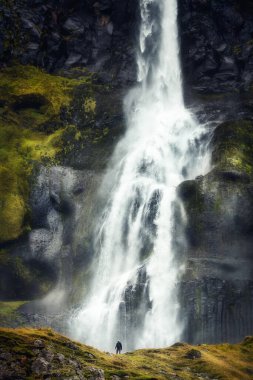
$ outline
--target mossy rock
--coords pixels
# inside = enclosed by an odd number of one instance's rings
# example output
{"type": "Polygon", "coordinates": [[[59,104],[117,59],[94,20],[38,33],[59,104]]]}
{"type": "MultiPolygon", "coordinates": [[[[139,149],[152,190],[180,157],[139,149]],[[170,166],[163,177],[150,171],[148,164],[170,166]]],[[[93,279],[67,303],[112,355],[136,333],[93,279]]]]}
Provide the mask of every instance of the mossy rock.
{"type": "Polygon", "coordinates": [[[187,207],[190,210],[188,211],[193,210],[201,211],[203,208],[204,197],[198,182],[194,180],[188,180],[179,185],[178,190],[178,194],[180,198],[184,201],[187,206],[187,207]]]}
{"type": "Polygon", "coordinates": [[[234,171],[244,172],[250,176],[253,176],[253,122],[246,120],[242,120],[234,122],[227,122],[220,125],[216,128],[212,142],[213,149],[212,158],[212,162],[215,166],[217,170],[234,171]]]}
{"type": "Polygon", "coordinates": [[[61,164],[73,167],[77,169],[100,169],[105,167],[108,161],[117,137],[123,132],[122,104],[123,90],[113,88],[98,82],[94,74],[85,69],[74,69],[54,75],[48,73],[35,67],[15,64],[0,71],[0,208],[0,222],[3,227],[0,233],[0,244],[14,240],[23,235],[30,227],[29,194],[36,167],[40,164],[48,166],[61,164]]]}
{"type": "Polygon", "coordinates": [[[27,261],[23,258],[11,253],[7,250],[0,250],[0,289],[1,299],[4,300],[15,301],[21,299],[37,299],[47,294],[55,285],[57,276],[52,267],[44,263],[37,262],[33,260],[27,261]]]}
{"type": "Polygon", "coordinates": [[[83,84],[92,86],[92,75],[88,75],[86,71],[80,72],[78,76],[70,77],[64,77],[56,75],[52,75],[32,66],[13,65],[0,71],[0,190],[0,221],[1,225],[0,238],[0,243],[16,239],[29,229],[29,198],[31,178],[34,168],[39,163],[46,165],[53,165],[59,163],[61,155],[66,149],[65,141],[70,129],[74,130],[74,140],[78,135],[78,131],[75,126],[70,126],[64,115],[71,106],[74,89],[83,84]]]}

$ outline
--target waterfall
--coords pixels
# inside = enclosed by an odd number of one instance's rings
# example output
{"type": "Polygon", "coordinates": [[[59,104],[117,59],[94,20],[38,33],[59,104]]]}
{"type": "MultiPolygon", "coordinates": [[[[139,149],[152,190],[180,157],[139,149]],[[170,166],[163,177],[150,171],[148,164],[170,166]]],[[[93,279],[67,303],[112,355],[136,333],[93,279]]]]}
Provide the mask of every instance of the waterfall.
{"type": "Polygon", "coordinates": [[[127,123],[127,132],[118,144],[100,190],[101,198],[107,198],[106,205],[97,223],[94,240],[93,279],[88,296],[84,300],[81,308],[77,310],[71,321],[71,334],[86,343],[108,351],[113,350],[116,340],[122,340],[124,349],[133,349],[143,347],[163,347],[173,343],[180,338],[182,328],[178,316],[177,284],[181,269],[173,248],[174,218],[173,208],[176,198],[176,188],[183,181],[205,172],[208,164],[199,141],[204,132],[204,127],[198,124],[190,112],[184,107],[179,56],[177,21],[177,0],[140,0],[141,22],[137,60],[139,85],[128,94],[125,100],[125,112],[127,123]]]}

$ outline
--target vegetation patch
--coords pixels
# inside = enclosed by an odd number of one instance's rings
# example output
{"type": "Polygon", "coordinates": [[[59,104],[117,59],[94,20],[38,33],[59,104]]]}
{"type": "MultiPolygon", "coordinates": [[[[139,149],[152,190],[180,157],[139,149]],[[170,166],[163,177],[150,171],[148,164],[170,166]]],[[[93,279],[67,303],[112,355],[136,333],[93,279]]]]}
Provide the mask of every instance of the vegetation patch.
{"type": "Polygon", "coordinates": [[[252,362],[253,346],[253,338],[249,337],[240,344],[232,345],[228,344],[216,345],[201,345],[196,348],[186,344],[175,345],[166,349],[146,350],[141,350],[121,355],[116,355],[99,351],[91,347],[74,342],[50,329],[0,329],[0,353],[1,357],[0,368],[2,376],[14,376],[27,379],[40,379],[49,378],[53,379],[73,377],[91,379],[95,378],[108,379],[119,379],[123,378],[136,379],[155,380],[171,379],[192,380],[201,379],[248,380],[252,378],[253,366],[252,362]]]}
{"type": "Polygon", "coordinates": [[[214,134],[213,143],[214,151],[213,149],[212,161],[218,170],[234,170],[246,173],[251,177],[253,174],[253,125],[251,121],[243,120],[240,121],[224,123],[218,126],[214,134]]]}
{"type": "Polygon", "coordinates": [[[8,326],[12,324],[19,323],[21,324],[23,322],[23,318],[19,311],[20,308],[28,302],[25,301],[15,301],[11,302],[0,302],[0,324],[3,325],[8,326]]]}
{"type": "Polygon", "coordinates": [[[11,315],[16,313],[18,309],[22,306],[28,302],[25,301],[16,301],[12,302],[0,302],[0,316],[2,317],[11,315]]]}
{"type": "Polygon", "coordinates": [[[15,65],[4,69],[0,73],[0,220],[1,224],[0,243],[16,239],[29,228],[29,211],[28,202],[30,186],[30,176],[37,162],[42,162],[49,165],[57,163],[59,154],[65,149],[64,136],[69,130],[68,123],[62,115],[71,105],[74,88],[82,84],[91,83],[91,77],[80,73],[78,77],[70,78],[49,74],[32,66],[15,65]]]}

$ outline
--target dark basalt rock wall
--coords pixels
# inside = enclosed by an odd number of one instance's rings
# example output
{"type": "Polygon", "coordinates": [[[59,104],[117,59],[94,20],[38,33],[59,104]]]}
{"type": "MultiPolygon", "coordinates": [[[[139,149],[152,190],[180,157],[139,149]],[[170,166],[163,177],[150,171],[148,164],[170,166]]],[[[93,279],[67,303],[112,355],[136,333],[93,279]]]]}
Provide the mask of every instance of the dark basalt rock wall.
{"type": "MultiPolygon", "coordinates": [[[[139,5],[138,0],[105,0],[98,2],[94,0],[76,1],[61,0],[57,1],[51,0],[47,2],[23,0],[6,0],[0,6],[0,16],[2,20],[0,28],[0,62],[4,63],[13,58],[18,59],[25,64],[36,64],[50,71],[79,66],[87,66],[97,72],[102,70],[107,80],[116,79],[121,83],[135,80],[136,76],[134,49],[138,32],[139,14],[139,5]]],[[[253,79],[253,9],[251,0],[240,1],[236,0],[179,0],[178,5],[182,63],[185,82],[187,88],[201,93],[223,93],[249,89],[253,79]]]]}
{"type": "Polygon", "coordinates": [[[134,41],[136,37],[136,29],[138,13],[137,0],[109,0],[97,2],[92,0],[78,1],[70,1],[66,0],[54,1],[5,0],[0,6],[0,17],[2,21],[0,25],[0,62],[5,63],[13,59],[18,59],[21,63],[38,65],[49,71],[55,71],[61,69],[66,69],[77,66],[88,66],[92,71],[104,71],[105,80],[109,81],[116,78],[121,83],[135,80],[134,41]]]}
{"type": "Polygon", "coordinates": [[[252,1],[227,0],[179,0],[179,17],[183,71],[187,85],[194,91],[205,93],[225,93],[237,90],[244,90],[249,89],[253,79],[253,9],[252,1]]]}
{"type": "Polygon", "coordinates": [[[252,248],[253,224],[252,215],[253,207],[252,184],[252,139],[253,127],[252,123],[253,109],[252,105],[253,59],[253,5],[251,1],[224,0],[180,0],[179,5],[179,18],[182,65],[184,78],[186,103],[196,107],[197,116],[201,122],[213,121],[214,132],[210,147],[212,154],[212,171],[205,176],[200,177],[193,181],[187,181],[179,186],[178,194],[186,212],[187,221],[178,223],[184,229],[178,228],[176,239],[179,255],[185,254],[186,271],[181,284],[179,296],[181,301],[181,316],[185,324],[184,340],[195,342],[239,341],[245,335],[250,334],[253,328],[253,263],[252,248]],[[182,245],[182,233],[186,240],[182,245]]]}
{"type": "MultiPolygon", "coordinates": [[[[186,239],[185,259],[186,263],[186,269],[181,286],[180,293],[182,308],[182,317],[186,320],[185,339],[196,343],[207,342],[228,341],[233,342],[238,341],[245,335],[249,335],[253,328],[253,258],[252,254],[253,240],[253,172],[252,168],[253,126],[252,122],[241,120],[237,122],[224,123],[216,128],[211,143],[213,168],[211,172],[192,181],[186,181],[179,186],[178,193],[187,215],[184,232],[186,239]]],[[[183,250],[179,243],[179,251],[181,254],[183,250]]],[[[180,242],[180,234],[177,241],[180,242]]]]}

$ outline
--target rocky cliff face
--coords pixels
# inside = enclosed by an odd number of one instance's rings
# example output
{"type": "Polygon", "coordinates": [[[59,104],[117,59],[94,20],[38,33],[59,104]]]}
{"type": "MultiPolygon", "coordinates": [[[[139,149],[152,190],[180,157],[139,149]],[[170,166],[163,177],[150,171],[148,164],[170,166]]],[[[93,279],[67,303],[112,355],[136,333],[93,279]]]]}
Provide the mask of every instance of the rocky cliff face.
{"type": "MultiPolygon", "coordinates": [[[[251,2],[227,1],[194,1],[179,1],[183,69],[186,86],[186,101],[197,108],[197,114],[200,120],[209,121],[209,127],[214,126],[213,136],[210,144],[212,171],[205,176],[181,184],[178,193],[186,211],[187,220],[185,225],[186,249],[182,245],[179,235],[175,244],[179,244],[181,254],[185,249],[186,271],[181,287],[182,313],[186,318],[185,339],[194,342],[238,341],[241,336],[249,334],[253,327],[252,313],[253,309],[252,286],[253,263],[252,258],[252,211],[253,207],[252,184],[252,74],[253,50],[252,45],[253,11],[251,2]]],[[[179,229],[178,234],[183,232],[179,229]]]]}
{"type": "MultiPolygon", "coordinates": [[[[4,185],[0,191],[2,209],[1,218],[0,295],[3,300],[32,299],[44,297],[44,303],[33,303],[23,309],[27,312],[36,313],[45,305],[52,307],[56,295],[60,306],[65,305],[66,297],[73,302],[78,302],[80,285],[88,281],[88,270],[92,252],[91,240],[92,220],[96,212],[95,193],[116,141],[124,131],[123,96],[136,79],[135,54],[135,40],[138,30],[139,9],[137,0],[112,1],[50,1],[6,0],[0,4],[0,63],[2,67],[0,75],[0,115],[1,137],[3,144],[0,178],[4,185]]],[[[178,190],[178,197],[186,213],[186,222],[177,208],[176,213],[177,221],[175,241],[179,257],[186,262],[186,271],[181,283],[180,297],[185,324],[185,339],[191,342],[238,340],[253,331],[252,235],[253,229],[252,209],[253,205],[252,119],[253,111],[252,94],[253,70],[253,11],[251,1],[179,0],[179,20],[186,103],[193,107],[200,122],[207,122],[213,133],[210,148],[212,152],[212,170],[206,176],[182,183],[178,190]]]]}
{"type": "Polygon", "coordinates": [[[179,19],[181,32],[183,67],[184,74],[187,85],[194,91],[204,93],[226,93],[231,91],[246,90],[250,88],[253,79],[252,68],[253,63],[252,53],[253,47],[252,43],[253,35],[252,29],[253,21],[253,10],[251,1],[244,1],[243,3],[237,0],[222,1],[214,0],[210,1],[200,0],[181,0],[179,3],[179,19]]]}
{"type": "Polygon", "coordinates": [[[72,67],[88,67],[91,71],[100,72],[105,81],[110,81],[117,78],[118,83],[127,83],[135,80],[134,47],[133,43],[136,36],[136,20],[138,16],[137,0],[126,0],[119,2],[115,0],[109,0],[98,2],[92,0],[80,1],[71,1],[65,0],[57,1],[51,0],[46,2],[42,1],[33,1],[11,0],[2,2],[0,13],[3,21],[0,31],[0,37],[1,61],[5,63],[13,59],[17,59],[23,64],[32,64],[44,68],[48,71],[54,72],[60,69],[68,69],[72,67]]]}

